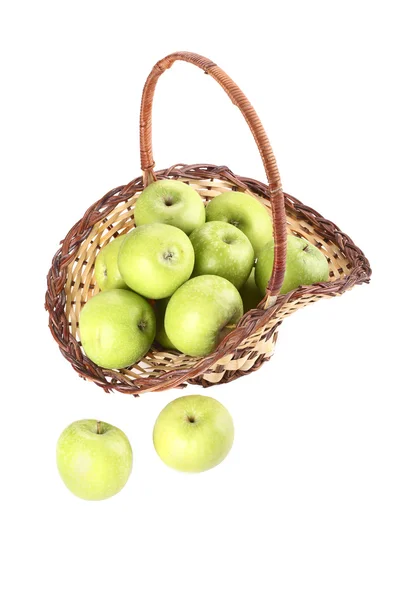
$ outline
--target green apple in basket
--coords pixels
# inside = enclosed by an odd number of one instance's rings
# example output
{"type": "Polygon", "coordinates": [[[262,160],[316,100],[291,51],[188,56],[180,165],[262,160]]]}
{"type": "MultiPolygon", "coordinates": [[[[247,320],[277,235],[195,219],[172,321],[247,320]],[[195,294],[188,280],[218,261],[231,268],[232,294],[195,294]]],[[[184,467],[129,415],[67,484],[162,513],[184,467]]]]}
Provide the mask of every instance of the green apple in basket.
{"type": "Polygon", "coordinates": [[[188,235],[196,228],[202,225],[205,221],[205,209],[203,201],[200,195],[190,186],[180,181],[166,179],[156,181],[149,185],[141,194],[136,203],[134,211],[135,221],[137,226],[158,222],[159,223],[165,223],[176,227],[182,230],[188,235]]]}
{"type": "Polygon", "coordinates": [[[193,276],[208,274],[218,275],[228,280],[238,289],[245,283],[254,264],[254,252],[251,243],[244,233],[229,223],[216,221],[206,223],[191,233],[190,237],[195,253],[195,262],[193,276]]]}
{"type": "MultiPolygon", "coordinates": [[[[285,294],[294,289],[300,286],[310,285],[321,282],[325,282],[329,280],[329,265],[323,253],[316,247],[306,240],[292,235],[287,235],[287,249],[286,270],[283,284],[279,294],[285,294]]],[[[265,293],[265,291],[272,273],[274,254],[274,242],[267,243],[259,254],[255,270],[255,276],[257,285],[261,293],[265,293]]]]}
{"type": "Polygon", "coordinates": [[[124,281],[118,268],[118,256],[121,245],[125,238],[125,235],[120,235],[102,248],[97,256],[95,263],[95,278],[101,290],[118,289],[130,289],[124,281]]]}
{"type": "Polygon", "coordinates": [[[180,351],[191,356],[205,356],[214,350],[218,344],[235,326],[243,314],[243,306],[239,291],[227,280],[217,275],[202,275],[189,280],[180,287],[173,295],[168,304],[165,315],[165,331],[174,346],[180,351]]]}
{"type": "Polygon", "coordinates": [[[56,456],[58,470],[63,481],[68,489],[78,497],[87,500],[103,500],[117,494],[125,485],[130,475],[132,467],[132,450],[128,438],[120,429],[107,423],[87,419],[74,422],[62,432],[57,443],[56,456]]]}
{"type": "Polygon", "coordinates": [[[120,248],[118,256],[118,267],[124,280],[132,290],[145,297],[155,300],[171,296],[175,290],[189,278],[192,272],[194,264],[194,253],[192,245],[187,235],[181,230],[168,224],[158,223],[153,223],[137,227],[127,234],[120,248]]]}
{"type": "Polygon", "coordinates": [[[247,236],[251,243],[256,257],[263,246],[272,239],[273,235],[272,230],[272,221],[265,207],[255,198],[247,194],[240,192],[224,192],[211,200],[206,209],[206,217],[207,221],[225,221],[235,226],[239,229],[247,236]]]}
{"type": "Polygon", "coordinates": [[[115,289],[102,292],[92,297],[85,305],[80,314],[79,321],[79,327],[81,343],[86,354],[95,364],[108,369],[118,369],[125,368],[139,361],[148,351],[155,337],[156,321],[153,309],[145,299],[130,290],[115,289]]]}
{"type": "Polygon", "coordinates": [[[219,402],[211,397],[200,395],[188,395],[176,399],[169,403],[161,412],[156,421],[153,432],[153,438],[154,446],[160,458],[169,466],[180,471],[189,472],[201,472],[212,468],[222,462],[228,454],[232,446],[234,437],[234,428],[232,418],[227,409],[219,402]]]}

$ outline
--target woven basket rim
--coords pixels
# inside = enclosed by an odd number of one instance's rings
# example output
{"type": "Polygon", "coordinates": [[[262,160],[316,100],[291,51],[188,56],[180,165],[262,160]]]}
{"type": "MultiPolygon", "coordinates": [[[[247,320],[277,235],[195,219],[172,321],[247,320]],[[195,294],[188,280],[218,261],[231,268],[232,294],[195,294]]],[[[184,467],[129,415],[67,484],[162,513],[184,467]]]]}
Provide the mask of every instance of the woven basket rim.
{"type": "MultiPolygon", "coordinates": [[[[108,391],[115,389],[123,393],[138,394],[142,392],[183,386],[188,380],[199,376],[224,356],[228,355],[253,333],[266,324],[286,302],[308,295],[315,295],[321,297],[340,295],[355,285],[368,282],[371,274],[370,266],[368,260],[347,234],[343,233],[335,224],[322,217],[319,213],[288,194],[284,194],[286,210],[297,215],[323,231],[328,239],[334,242],[351,262],[353,270],[341,279],[298,288],[285,295],[278,296],[274,305],[260,309],[261,302],[257,308],[245,313],[235,329],[223,339],[214,352],[198,360],[195,367],[173,370],[157,376],[140,377],[128,383],[123,375],[117,371],[99,368],[83,354],[77,341],[69,330],[68,323],[65,313],[66,298],[65,289],[67,281],[67,267],[74,259],[81,244],[89,235],[94,225],[105,218],[118,204],[127,200],[143,189],[143,177],[139,176],[126,185],[115,188],[89,207],[81,219],[70,229],[53,258],[47,278],[47,288],[45,302],[45,307],[49,314],[49,327],[64,356],[82,377],[93,381],[108,391]]],[[[156,172],[157,178],[188,179],[216,179],[229,182],[239,190],[255,194],[270,200],[269,186],[254,179],[235,175],[227,166],[218,166],[206,163],[189,165],[180,163],[156,172]]],[[[275,328],[271,328],[270,335],[274,333],[275,328]]]]}

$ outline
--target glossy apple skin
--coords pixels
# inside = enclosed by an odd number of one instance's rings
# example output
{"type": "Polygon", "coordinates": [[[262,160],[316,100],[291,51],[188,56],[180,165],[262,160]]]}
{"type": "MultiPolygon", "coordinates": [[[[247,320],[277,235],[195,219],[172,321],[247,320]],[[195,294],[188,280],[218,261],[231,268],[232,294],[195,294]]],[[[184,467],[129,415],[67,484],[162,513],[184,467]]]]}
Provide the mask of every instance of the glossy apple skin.
{"type": "Polygon", "coordinates": [[[124,281],[118,268],[118,256],[121,245],[125,238],[125,235],[120,235],[102,248],[97,256],[95,263],[95,279],[99,286],[100,290],[105,291],[111,289],[130,289],[124,281]]]}
{"type": "Polygon", "coordinates": [[[171,349],[176,350],[176,348],[169,338],[166,333],[164,324],[165,316],[166,309],[169,302],[170,298],[161,299],[156,301],[154,309],[156,316],[156,334],[155,338],[162,347],[166,349],[171,349]]]}
{"type": "Polygon", "coordinates": [[[113,369],[125,368],[139,361],[148,351],[155,337],[156,325],[154,310],[146,300],[132,291],[116,289],[102,292],[92,297],[86,304],[81,312],[79,322],[80,336],[83,348],[87,356],[96,364],[104,368],[113,369]]]}
{"type": "Polygon", "coordinates": [[[177,288],[189,278],[193,270],[194,262],[194,253],[192,245],[188,237],[182,230],[167,224],[153,223],[135,228],[127,235],[120,249],[118,259],[118,266],[124,280],[132,290],[145,297],[153,299],[159,299],[171,296],[177,288]]]}
{"type": "Polygon", "coordinates": [[[208,470],[220,464],[227,456],[232,446],[234,438],[234,427],[231,415],[225,407],[212,397],[200,395],[188,395],[176,399],[169,403],[161,412],[155,424],[153,432],[153,442],[157,453],[163,462],[169,466],[179,471],[196,473],[208,470]]]}
{"type": "Polygon", "coordinates": [[[230,332],[230,328],[238,322],[243,313],[243,304],[238,290],[227,280],[215,275],[202,275],[189,280],[179,288],[171,298],[168,304],[165,315],[165,330],[169,338],[179,351],[191,356],[204,356],[213,351],[221,340],[230,332]]]}
{"type": "Polygon", "coordinates": [[[244,313],[245,313],[252,309],[256,308],[259,303],[266,294],[262,295],[256,283],[255,278],[255,268],[253,267],[247,280],[240,290],[240,294],[243,302],[244,313]]]}
{"type": "Polygon", "coordinates": [[[201,196],[190,186],[181,181],[171,180],[157,180],[144,189],[136,203],[134,211],[135,221],[137,226],[153,223],[165,223],[176,227],[182,230],[188,235],[195,229],[201,226],[205,221],[205,207],[201,196]]]}
{"type": "MultiPolygon", "coordinates": [[[[287,235],[287,251],[286,270],[283,284],[279,294],[285,294],[294,289],[300,286],[311,285],[315,283],[324,282],[329,280],[329,266],[327,260],[321,251],[305,239],[290,235],[287,235]]],[[[255,270],[255,278],[259,290],[265,294],[265,291],[272,273],[274,254],[274,245],[272,241],[262,249],[259,254],[255,270]]]]}
{"type": "Polygon", "coordinates": [[[73,423],[64,430],[58,440],[56,452],[56,460],[59,473],[66,487],[76,496],[85,500],[104,500],[118,493],[125,485],[130,475],[132,468],[132,450],[128,438],[120,429],[104,422],[99,423],[95,420],[81,420],[73,423]]]}
{"type": "Polygon", "coordinates": [[[224,192],[211,200],[207,206],[206,211],[206,221],[224,221],[234,225],[245,234],[251,243],[256,257],[263,246],[273,238],[271,219],[265,207],[255,198],[247,194],[240,192],[224,192]]]}
{"type": "Polygon", "coordinates": [[[195,253],[195,264],[192,276],[208,274],[218,275],[228,280],[238,289],[246,282],[254,263],[254,252],[251,243],[244,233],[229,223],[216,221],[209,221],[191,233],[190,237],[195,253]]]}

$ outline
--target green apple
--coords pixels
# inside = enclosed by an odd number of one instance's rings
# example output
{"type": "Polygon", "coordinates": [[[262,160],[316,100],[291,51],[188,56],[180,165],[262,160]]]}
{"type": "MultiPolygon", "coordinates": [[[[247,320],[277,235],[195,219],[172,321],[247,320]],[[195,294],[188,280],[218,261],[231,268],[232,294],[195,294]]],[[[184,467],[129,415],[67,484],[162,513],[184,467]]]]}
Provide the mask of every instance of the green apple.
{"type": "Polygon", "coordinates": [[[255,268],[253,268],[247,280],[240,290],[240,294],[243,302],[244,312],[245,313],[252,309],[256,308],[259,303],[262,299],[264,295],[261,294],[256,283],[255,278],[255,268]]]}
{"type": "Polygon", "coordinates": [[[254,263],[254,252],[251,243],[244,233],[229,223],[216,221],[212,221],[204,224],[193,232],[190,237],[195,253],[195,262],[193,276],[208,274],[219,275],[230,281],[236,288],[240,288],[246,281],[254,263]]]}
{"type": "MultiPolygon", "coordinates": [[[[286,270],[284,279],[280,294],[285,294],[294,289],[300,286],[310,285],[315,283],[328,281],[329,277],[329,266],[327,260],[321,251],[316,247],[306,240],[292,235],[287,235],[287,251],[286,270]]],[[[260,291],[264,296],[270,278],[272,274],[274,255],[274,243],[270,241],[262,250],[259,254],[255,270],[255,277],[257,285],[260,291]]]]}
{"type": "Polygon", "coordinates": [[[169,302],[170,298],[165,298],[157,301],[155,305],[156,323],[156,334],[155,339],[160,343],[163,348],[168,349],[176,349],[166,333],[164,324],[165,314],[166,309],[169,302]]]}
{"type": "Polygon", "coordinates": [[[218,344],[233,328],[243,314],[243,306],[239,291],[227,280],[217,275],[203,275],[194,278],[183,284],[174,294],[169,301],[165,315],[165,330],[168,337],[178,350],[190,356],[205,356],[214,350],[218,344]]]}
{"type": "Polygon", "coordinates": [[[155,299],[165,298],[171,296],[175,290],[189,278],[192,272],[194,264],[194,253],[192,245],[187,235],[179,229],[168,224],[154,223],[137,227],[127,234],[120,248],[118,259],[118,266],[123,278],[131,289],[148,298],[155,299]]]}
{"type": "Polygon", "coordinates": [[[94,420],[81,420],[73,423],[64,430],[58,440],[56,452],[56,458],[58,470],[65,485],[71,492],[80,498],[87,500],[101,500],[106,499],[118,493],[125,485],[130,475],[132,468],[132,450],[128,438],[121,430],[107,423],[94,420]]]}
{"type": "Polygon", "coordinates": [[[129,289],[122,277],[118,268],[118,255],[120,247],[125,238],[125,235],[121,235],[110,242],[100,250],[95,262],[95,278],[101,290],[118,289],[129,289]]]}
{"type": "Polygon", "coordinates": [[[81,343],[86,354],[95,364],[108,369],[118,369],[127,367],[139,361],[148,351],[155,337],[156,321],[153,309],[145,299],[130,290],[115,289],[102,292],[92,297],[85,305],[80,314],[79,324],[81,343]]]}
{"type": "Polygon", "coordinates": [[[180,181],[165,179],[167,180],[157,180],[143,190],[136,203],[134,211],[135,221],[137,226],[153,223],[165,223],[176,227],[182,230],[188,235],[196,228],[202,225],[205,221],[205,209],[203,201],[200,195],[190,186],[180,181]]]}
{"type": "Polygon", "coordinates": [[[156,452],[164,463],[177,470],[187,472],[201,472],[212,468],[222,462],[228,454],[232,446],[234,437],[234,428],[232,418],[227,409],[219,402],[211,397],[200,395],[188,395],[176,399],[169,403],[161,412],[155,424],[153,434],[153,441],[156,452]]]}
{"type": "Polygon", "coordinates": [[[256,257],[263,246],[273,238],[272,225],[271,219],[265,207],[255,198],[247,194],[240,192],[224,192],[211,200],[206,209],[206,217],[207,221],[225,221],[235,226],[243,232],[249,239],[253,247],[256,257]]]}

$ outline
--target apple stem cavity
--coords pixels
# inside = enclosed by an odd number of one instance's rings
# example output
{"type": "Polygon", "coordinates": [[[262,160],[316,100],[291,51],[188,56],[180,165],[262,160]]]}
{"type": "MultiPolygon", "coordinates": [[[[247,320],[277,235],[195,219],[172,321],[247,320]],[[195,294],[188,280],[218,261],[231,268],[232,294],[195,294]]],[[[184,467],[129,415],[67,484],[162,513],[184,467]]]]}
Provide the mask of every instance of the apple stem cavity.
{"type": "Polygon", "coordinates": [[[102,434],[101,427],[101,421],[97,421],[97,431],[96,431],[98,435],[101,435],[102,434]]]}
{"type": "Polygon", "coordinates": [[[190,423],[195,423],[195,417],[191,415],[188,415],[187,417],[187,421],[190,423]]]}
{"type": "Polygon", "coordinates": [[[146,329],[147,325],[147,323],[143,320],[138,323],[138,328],[140,331],[144,331],[146,329]]]}

